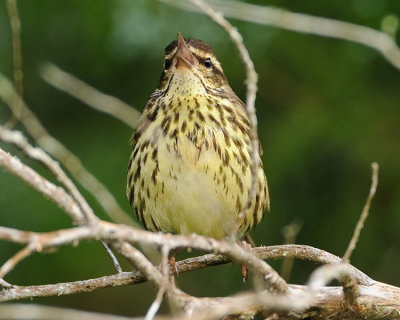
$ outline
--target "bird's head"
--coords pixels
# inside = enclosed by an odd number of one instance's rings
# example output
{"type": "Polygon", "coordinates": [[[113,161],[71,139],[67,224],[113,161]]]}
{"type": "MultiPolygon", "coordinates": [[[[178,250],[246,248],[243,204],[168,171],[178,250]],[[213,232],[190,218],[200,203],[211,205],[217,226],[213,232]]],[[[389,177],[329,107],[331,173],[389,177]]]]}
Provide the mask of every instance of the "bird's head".
{"type": "Polygon", "coordinates": [[[222,69],[221,65],[217,59],[210,45],[203,41],[191,38],[185,39],[178,32],[178,39],[169,44],[165,50],[165,54],[164,69],[161,75],[158,89],[162,91],[174,90],[178,90],[184,95],[194,91],[198,91],[231,90],[222,69]]]}

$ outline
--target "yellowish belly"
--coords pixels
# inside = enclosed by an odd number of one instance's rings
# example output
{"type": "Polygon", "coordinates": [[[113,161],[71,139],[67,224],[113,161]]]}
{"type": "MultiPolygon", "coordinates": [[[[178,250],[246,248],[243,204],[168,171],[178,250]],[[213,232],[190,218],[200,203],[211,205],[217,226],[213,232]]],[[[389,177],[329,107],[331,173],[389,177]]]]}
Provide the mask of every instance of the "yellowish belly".
{"type": "Polygon", "coordinates": [[[151,214],[155,225],[160,226],[163,231],[186,234],[191,233],[197,233],[218,238],[222,238],[232,230],[237,217],[238,209],[236,204],[238,196],[242,204],[247,195],[241,195],[231,173],[225,173],[226,177],[223,182],[223,174],[219,174],[219,168],[224,165],[214,150],[210,149],[199,150],[188,141],[182,141],[179,150],[186,150],[177,156],[174,149],[167,146],[165,142],[159,146],[159,172],[157,176],[157,192],[149,205],[148,212],[143,215],[145,220],[151,214]]]}

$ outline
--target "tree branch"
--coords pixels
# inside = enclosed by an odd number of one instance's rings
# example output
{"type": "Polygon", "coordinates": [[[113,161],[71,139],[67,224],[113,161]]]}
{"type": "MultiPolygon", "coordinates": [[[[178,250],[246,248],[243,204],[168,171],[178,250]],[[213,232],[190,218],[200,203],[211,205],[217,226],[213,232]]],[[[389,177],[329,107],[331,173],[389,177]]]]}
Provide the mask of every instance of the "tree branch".
{"type": "Polygon", "coordinates": [[[369,209],[373,198],[376,192],[377,187],[378,183],[378,173],[379,167],[377,163],[373,162],[371,165],[372,169],[372,173],[370,190],[364,206],[360,217],[355,228],[353,235],[344,255],[343,260],[349,263],[351,255],[355,248],[360,235],[362,229],[367,218],[369,214],[369,209]]]}
{"type": "MultiPolygon", "coordinates": [[[[19,16],[18,8],[16,0],[7,0],[6,3],[8,15],[10,22],[12,45],[13,74],[15,88],[18,96],[23,97],[23,75],[22,64],[21,41],[21,22],[19,16]]],[[[5,126],[11,127],[15,124],[20,116],[21,112],[21,104],[19,100],[14,100],[13,105],[13,116],[5,126]]]]}
{"type": "MultiPolygon", "coordinates": [[[[240,53],[241,58],[245,66],[246,74],[246,84],[247,88],[246,99],[246,108],[250,123],[251,157],[251,185],[248,191],[248,199],[239,212],[236,224],[232,232],[232,236],[236,233],[240,227],[244,219],[254,200],[258,183],[258,170],[260,158],[259,155],[259,144],[257,128],[257,121],[255,105],[258,76],[255,70],[254,64],[250,56],[248,51],[243,42],[243,38],[237,29],[230,24],[223,16],[223,15],[217,12],[203,0],[191,0],[191,2],[197,6],[215,22],[223,28],[228,34],[240,53]]],[[[267,206],[269,210],[269,196],[267,191],[267,206]]]]}
{"type": "MultiPolygon", "coordinates": [[[[381,53],[388,62],[394,67],[400,70],[400,50],[396,43],[394,38],[383,32],[371,28],[333,19],[318,17],[301,13],[296,13],[281,9],[242,2],[230,0],[208,0],[207,3],[213,8],[221,12],[227,17],[233,18],[245,21],[284,29],[292,31],[345,40],[361,44],[372,48],[381,53]]],[[[183,9],[194,11],[201,11],[186,0],[159,0],[183,9]]]]}
{"type": "Polygon", "coordinates": [[[93,320],[128,320],[143,319],[141,318],[135,318],[92,312],[76,310],[58,307],[47,306],[35,304],[30,304],[15,303],[11,304],[0,304],[0,320],[11,320],[65,320],[78,319],[93,320]]]}
{"type": "Polygon", "coordinates": [[[99,111],[111,115],[132,128],[136,128],[141,113],[129,105],[114,97],[103,93],[94,88],[72,75],[62,70],[54,64],[46,63],[41,67],[40,72],[43,79],[52,86],[62,91],[64,91],[89,106],[99,111]]]}
{"type": "MultiPolygon", "coordinates": [[[[183,244],[198,249],[203,249],[230,252],[231,243],[226,241],[219,241],[198,236],[166,235],[137,230],[127,226],[100,222],[96,228],[85,226],[48,233],[39,233],[27,232],[0,227],[0,238],[19,243],[31,243],[34,237],[42,250],[75,242],[81,240],[97,239],[112,240],[127,240],[131,242],[163,244],[173,248],[183,244]],[[223,250],[224,245],[228,247],[223,250]]],[[[7,301],[42,296],[74,294],[80,292],[87,292],[107,287],[125,285],[143,282],[145,278],[141,272],[124,273],[95,279],[60,284],[24,287],[15,286],[4,288],[0,293],[0,301],[7,301]]],[[[340,302],[343,298],[342,288],[322,287],[322,283],[310,280],[313,285],[305,286],[289,285],[285,291],[289,300],[280,300],[281,307],[267,310],[283,310],[290,299],[301,302],[299,308],[309,300],[299,300],[300,296],[307,295],[311,287],[314,293],[308,309],[318,306],[319,312],[327,316],[333,312],[344,312],[340,302]]],[[[365,284],[359,284],[358,288],[360,296],[356,301],[369,301],[371,307],[366,307],[365,303],[361,304],[365,312],[373,310],[382,310],[383,305],[400,311],[400,288],[394,287],[371,280],[353,267],[346,267],[355,279],[361,279],[365,284]]],[[[283,257],[288,254],[292,256],[319,262],[334,262],[341,259],[320,250],[305,246],[286,245],[268,247],[254,248],[253,252],[260,257],[274,258],[283,257]]],[[[230,261],[212,253],[201,257],[191,258],[176,263],[177,271],[180,273],[230,261]]],[[[185,296],[186,301],[199,306],[216,307],[221,301],[228,305],[244,306],[242,312],[248,312],[248,305],[237,297],[213,299],[209,298],[201,300],[185,296]]],[[[251,310],[260,312],[266,308],[265,304],[254,300],[251,310]]],[[[324,271],[325,281],[335,277],[334,273],[324,271]]],[[[162,280],[161,273],[154,284],[158,285],[162,280]]],[[[220,310],[227,310],[222,303],[220,310]]],[[[141,262],[145,261],[142,255],[141,262]]],[[[171,274],[175,271],[170,269],[171,274]]],[[[150,276],[154,276],[151,271],[150,276]]],[[[267,299],[267,301],[277,301],[267,299]]],[[[242,260],[238,259],[239,264],[242,260]]]]}
{"type": "Polygon", "coordinates": [[[0,278],[2,278],[13,269],[14,269],[17,264],[24,259],[30,255],[31,255],[34,250],[33,246],[31,245],[27,245],[26,247],[19,251],[12,257],[5,262],[0,269],[0,278]]]}

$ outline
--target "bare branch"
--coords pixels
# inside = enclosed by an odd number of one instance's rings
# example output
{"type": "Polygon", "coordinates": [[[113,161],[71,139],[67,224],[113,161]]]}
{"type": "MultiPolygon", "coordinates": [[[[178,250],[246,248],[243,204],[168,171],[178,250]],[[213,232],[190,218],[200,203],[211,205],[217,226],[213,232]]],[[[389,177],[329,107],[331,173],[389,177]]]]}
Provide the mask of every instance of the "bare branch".
{"type": "MultiPolygon", "coordinates": [[[[201,299],[185,296],[188,306],[197,310],[201,307],[211,308],[220,315],[226,312],[232,313],[239,309],[243,312],[260,312],[264,310],[285,310],[290,303],[291,310],[302,310],[306,304],[310,302],[310,308],[317,306],[322,314],[328,315],[335,311],[342,312],[341,303],[343,297],[341,288],[321,287],[325,283],[340,273],[325,272],[319,271],[324,276],[316,275],[310,280],[311,286],[301,286],[289,285],[285,299],[278,296],[270,297],[270,293],[263,293],[265,300],[253,292],[251,300],[242,300],[238,297],[226,298],[207,298],[201,299]],[[303,298],[311,287],[315,295],[311,302],[303,298]],[[297,305],[299,309],[293,309],[297,305]],[[292,303],[293,298],[296,303],[292,303]],[[254,300],[256,296],[258,300],[254,300]]],[[[121,225],[106,224],[105,234],[101,231],[103,222],[100,222],[99,227],[95,229],[85,226],[49,233],[37,233],[18,231],[13,232],[10,228],[0,228],[0,238],[13,240],[19,243],[31,243],[34,236],[43,249],[70,243],[75,243],[79,240],[99,238],[105,237],[109,240],[125,239],[136,240],[141,239],[149,242],[152,237],[154,243],[159,245],[162,243],[170,247],[186,242],[197,243],[197,248],[207,245],[203,241],[204,237],[196,236],[166,235],[137,230],[121,225]],[[12,232],[16,234],[11,237],[12,232]]],[[[96,279],[51,285],[24,287],[13,286],[3,289],[0,293],[0,301],[16,300],[28,297],[71,294],[81,292],[87,292],[106,287],[124,285],[142,282],[146,279],[141,272],[123,273],[96,279]]],[[[400,309],[400,289],[371,280],[368,285],[358,285],[360,296],[370,301],[372,307],[368,308],[363,304],[363,308],[374,309],[377,305],[400,309]]],[[[282,249],[293,255],[297,252],[303,259],[308,251],[313,260],[323,252],[311,247],[291,246],[270,247],[270,254],[267,254],[267,248],[255,248],[254,252],[270,257],[284,256],[282,249]]],[[[155,284],[161,283],[163,277],[143,256],[130,246],[126,246],[127,252],[125,252],[140,268],[148,273],[147,277],[152,277],[155,284]]],[[[202,257],[187,259],[177,263],[177,272],[183,272],[203,266],[208,266],[218,260],[218,256],[210,254],[202,257]],[[215,260],[206,262],[203,260],[215,260]]],[[[325,257],[320,260],[335,261],[339,258],[326,253],[325,257]]],[[[354,269],[347,266],[345,270],[354,276],[354,269]]],[[[209,241],[209,245],[216,246],[213,241],[209,241]]],[[[347,286],[350,292],[354,292],[351,286],[347,286]]],[[[220,241],[222,246],[227,241],[220,241]]]]}
{"type": "Polygon", "coordinates": [[[37,172],[25,165],[17,158],[7,153],[0,148],[0,165],[15,175],[58,205],[62,210],[69,214],[75,223],[81,223],[83,220],[83,215],[79,206],[63,188],[56,186],[37,173],[37,172]]]}
{"type": "Polygon", "coordinates": [[[42,148],[55,158],[59,160],[69,171],[76,180],[86,189],[90,192],[105,210],[106,213],[115,221],[135,226],[138,226],[128,214],[123,211],[113,196],[101,182],[85,168],[79,159],[69,150],[62,144],[48,133],[38,119],[19,96],[17,95],[10,82],[0,72],[0,96],[11,110],[13,110],[14,104],[14,100],[20,100],[22,109],[20,120],[29,133],[42,148]]]}
{"type": "MultiPolygon", "coordinates": [[[[217,12],[203,0],[189,0],[196,5],[215,22],[219,25],[226,31],[237,48],[239,52],[246,69],[246,83],[247,87],[246,100],[246,108],[250,123],[251,155],[252,162],[251,169],[252,178],[247,201],[241,209],[239,213],[237,221],[234,230],[232,230],[232,234],[236,233],[242,223],[245,216],[250,208],[256,193],[256,187],[258,184],[258,177],[257,173],[259,164],[259,143],[257,129],[257,121],[255,105],[255,101],[256,97],[258,76],[255,70],[253,61],[251,59],[247,49],[243,42],[243,38],[236,28],[231,25],[223,16],[221,13],[217,12]]],[[[267,192],[267,206],[269,210],[269,197],[267,192]]]]}
{"type": "MultiPolygon", "coordinates": [[[[23,76],[22,65],[21,42],[21,24],[18,11],[17,2],[16,0],[7,0],[6,2],[8,14],[10,20],[11,34],[12,46],[13,68],[13,73],[14,83],[16,90],[17,94],[21,97],[23,96],[23,76]]],[[[19,100],[14,100],[13,107],[13,117],[5,126],[11,127],[15,124],[20,116],[21,112],[21,105],[19,100]]]]}
{"type": "MultiPolygon", "coordinates": [[[[234,242],[226,240],[218,240],[198,235],[177,235],[154,233],[137,229],[124,225],[118,225],[103,221],[98,221],[95,225],[87,226],[83,226],[46,233],[40,233],[17,231],[17,235],[9,236],[13,229],[0,227],[0,238],[11,239],[20,243],[27,241],[28,244],[33,238],[41,244],[41,248],[51,248],[91,239],[101,240],[122,241],[144,245],[152,245],[157,247],[168,246],[172,250],[178,248],[191,248],[206,252],[213,252],[225,255],[230,259],[238,263],[246,265],[254,273],[259,274],[263,277],[268,287],[278,292],[285,292],[287,289],[287,283],[266,263],[241,247],[234,242]]],[[[122,247],[127,250],[125,254],[134,261],[138,257],[138,253],[134,253],[132,249],[122,247]]],[[[156,275],[154,281],[161,283],[159,278],[162,275],[156,275]]],[[[148,268],[144,265],[139,268],[148,268]]],[[[151,276],[150,271],[146,276],[151,276]]]]}
{"type": "Polygon", "coordinates": [[[70,74],[62,70],[58,67],[51,63],[47,63],[42,66],[40,73],[42,78],[54,87],[69,94],[89,106],[97,110],[108,114],[116,118],[122,122],[133,128],[136,128],[141,113],[129,105],[114,97],[103,93],[90,86],[81,80],[70,74]]]}
{"type": "MultiPolygon", "coordinates": [[[[278,246],[273,246],[254,248],[253,253],[257,256],[262,259],[281,259],[285,257],[311,261],[318,263],[325,264],[337,264],[342,262],[342,259],[339,257],[320,249],[309,246],[303,245],[276,245],[278,246]]],[[[375,282],[369,277],[363,273],[359,270],[350,265],[348,267],[352,270],[352,274],[359,284],[362,284],[367,286],[372,284],[375,282]]]]}
{"type": "MultiPolygon", "coordinates": [[[[93,279],[68,283],[62,283],[51,285],[32,286],[24,287],[12,286],[0,292],[0,301],[7,301],[33,297],[65,295],[83,292],[88,292],[107,287],[128,285],[143,282],[145,277],[139,272],[124,272],[124,273],[93,279]]],[[[309,286],[289,285],[289,300],[270,300],[269,295],[263,306],[253,293],[249,293],[251,296],[247,302],[242,300],[243,295],[225,298],[204,298],[201,303],[202,306],[206,305],[211,306],[218,307],[219,303],[225,303],[236,306],[231,312],[237,307],[241,305],[244,309],[240,310],[244,313],[249,311],[258,312],[276,302],[283,308],[282,304],[289,301],[295,296],[298,300],[299,304],[290,305],[300,307],[305,303],[304,296],[309,294],[309,286]],[[253,304],[251,308],[246,308],[242,305],[246,303],[253,304]]],[[[377,282],[367,286],[361,284],[359,287],[360,294],[365,301],[369,301],[376,306],[391,306],[400,310],[400,302],[398,298],[400,295],[400,289],[392,286],[377,282]]],[[[336,287],[322,287],[314,286],[314,299],[309,308],[316,307],[321,311],[322,316],[332,314],[341,311],[341,303],[343,299],[343,292],[342,288],[336,287]]],[[[180,273],[179,266],[180,262],[176,263],[180,273]]],[[[265,293],[264,297],[269,294],[265,293]]]]}
{"type": "MultiPolygon", "coordinates": [[[[22,231],[12,228],[0,227],[0,239],[26,245],[36,239],[44,239],[40,241],[42,249],[74,243],[74,241],[91,239],[91,233],[88,227],[81,227],[73,229],[61,230],[57,232],[43,233],[37,233],[26,231],[22,231]]],[[[341,263],[341,258],[319,249],[308,246],[300,245],[284,245],[282,246],[276,246],[253,248],[251,253],[261,259],[281,259],[286,256],[299,259],[313,261],[319,263],[341,263]]],[[[231,262],[231,260],[224,256],[213,254],[209,254],[198,257],[185,259],[176,263],[176,268],[178,273],[182,273],[231,262]]],[[[357,279],[358,283],[366,285],[371,285],[375,282],[356,268],[349,266],[352,271],[352,275],[357,279]]],[[[142,283],[145,279],[143,275],[136,274],[131,282],[122,284],[142,283]]],[[[137,230],[131,232],[139,232],[139,238],[144,238],[144,233],[150,236],[153,234],[145,231],[137,230]]],[[[168,239],[183,236],[164,235],[164,240],[167,245],[168,239]]],[[[106,287],[112,285],[104,280],[102,282],[106,287]]],[[[176,272],[171,268],[170,275],[176,272]]]]}
{"type": "Polygon", "coordinates": [[[158,291],[155,299],[148,310],[145,316],[145,320],[153,320],[159,309],[163,300],[163,297],[165,293],[165,286],[162,286],[158,291]]]}
{"type": "Polygon", "coordinates": [[[0,319],[15,320],[24,320],[28,319],[33,320],[69,320],[74,319],[97,320],[129,320],[142,319],[140,318],[135,318],[92,312],[76,310],[58,307],[53,307],[35,304],[22,304],[20,303],[16,304],[0,304],[0,319]]]}
{"type": "Polygon", "coordinates": [[[109,255],[113,262],[115,268],[118,273],[122,273],[123,272],[121,267],[117,259],[112,251],[108,245],[103,241],[101,241],[102,244],[106,250],[107,254],[109,255]]]}
{"type": "MultiPolygon", "coordinates": [[[[148,310],[145,316],[145,320],[153,320],[158,311],[161,306],[163,299],[165,293],[170,284],[169,283],[169,274],[170,274],[168,266],[168,259],[169,251],[168,247],[164,246],[161,249],[161,258],[162,258],[160,266],[160,270],[163,277],[163,284],[159,288],[155,299],[148,310]]],[[[174,279],[172,275],[171,279],[174,284],[174,279]]]]}
{"type": "Polygon", "coordinates": [[[289,288],[291,289],[284,295],[277,295],[265,290],[261,292],[247,292],[228,297],[204,298],[192,298],[189,304],[190,312],[186,312],[182,317],[173,317],[180,320],[189,319],[203,320],[212,319],[220,319],[229,316],[241,318],[250,319],[259,314],[264,315],[276,311],[293,313],[294,312],[300,313],[305,310],[309,303],[309,295],[307,291],[289,288]]]}
{"type": "MultiPolygon", "coordinates": [[[[133,243],[150,244],[154,244],[158,246],[165,244],[172,248],[187,247],[191,247],[198,250],[219,252],[228,255],[240,263],[252,263],[254,268],[258,263],[253,260],[247,262],[245,257],[248,253],[240,248],[236,251],[236,245],[233,250],[231,243],[224,240],[220,241],[213,239],[195,235],[186,236],[180,235],[156,234],[122,225],[116,225],[105,222],[100,222],[98,233],[103,240],[110,240],[121,239],[133,243]],[[240,255],[237,251],[241,251],[240,255]]],[[[29,243],[33,237],[41,237],[45,246],[51,248],[55,246],[70,244],[75,241],[85,240],[94,238],[94,233],[86,226],[76,228],[63,230],[55,232],[43,233],[25,232],[9,228],[0,227],[0,239],[21,243],[29,243]]],[[[336,263],[342,260],[338,257],[334,256],[321,250],[307,246],[293,245],[287,245],[285,246],[277,246],[254,248],[253,251],[257,256],[263,259],[276,259],[285,256],[300,258],[322,263],[336,263]]],[[[203,267],[229,262],[226,258],[213,255],[207,255],[199,261],[195,261],[187,260],[193,263],[198,263],[203,267]]],[[[354,275],[360,283],[370,284],[372,280],[364,274],[358,271],[354,275]]],[[[182,272],[188,271],[184,265],[177,271],[182,272]]]]}
{"type": "Polygon", "coordinates": [[[6,261],[0,269],[0,278],[2,278],[13,269],[14,269],[17,264],[30,255],[34,251],[33,246],[29,245],[24,248],[18,252],[13,257],[6,261]]]}
{"type": "Polygon", "coordinates": [[[145,279],[142,273],[137,271],[138,272],[124,272],[113,275],[79,281],[63,283],[51,284],[32,286],[20,286],[12,285],[7,287],[3,286],[3,290],[0,293],[0,302],[12,301],[29,298],[53,296],[60,296],[91,292],[94,291],[110,287],[114,287],[130,285],[144,282],[145,279]]]}
{"type": "MultiPolygon", "coordinates": [[[[292,223],[288,225],[283,228],[282,232],[284,236],[284,244],[293,244],[296,242],[296,238],[299,233],[301,229],[301,225],[302,224],[297,221],[293,221],[292,223]]],[[[293,269],[294,259],[289,257],[285,257],[282,263],[281,270],[281,276],[287,281],[289,281],[292,270],[293,269]]]]}
{"type": "MultiPolygon", "coordinates": [[[[311,34],[350,41],[370,47],[381,53],[391,65],[400,70],[400,50],[396,43],[394,38],[383,32],[371,28],[337,20],[313,16],[307,14],[290,12],[282,9],[229,0],[208,0],[207,2],[216,10],[221,11],[225,16],[241,20],[303,33],[311,34]]],[[[198,11],[198,9],[185,0],[160,0],[185,9],[198,11]]]]}
{"type": "Polygon", "coordinates": [[[17,229],[0,226],[0,239],[3,240],[19,244],[25,244],[25,245],[29,243],[36,238],[38,234],[34,232],[28,231],[22,231],[17,229]]]}
{"type": "Polygon", "coordinates": [[[353,235],[344,255],[343,258],[344,261],[349,262],[351,255],[355,248],[360,235],[360,233],[369,214],[370,205],[373,198],[376,192],[378,181],[378,175],[379,167],[377,163],[373,162],[371,165],[372,169],[372,173],[370,190],[364,206],[360,217],[355,228],[353,235]]]}

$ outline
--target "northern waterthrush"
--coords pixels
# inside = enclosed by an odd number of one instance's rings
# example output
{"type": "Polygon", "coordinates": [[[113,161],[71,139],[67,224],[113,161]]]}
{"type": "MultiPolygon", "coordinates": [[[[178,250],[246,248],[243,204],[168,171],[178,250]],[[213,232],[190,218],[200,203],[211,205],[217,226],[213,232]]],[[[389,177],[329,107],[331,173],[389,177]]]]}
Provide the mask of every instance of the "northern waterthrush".
{"type": "MultiPolygon", "coordinates": [[[[178,33],[178,40],[166,46],[164,68],[157,88],[152,95],[144,110],[132,139],[132,151],[128,168],[127,187],[127,195],[139,219],[147,230],[186,234],[195,233],[220,239],[231,233],[237,222],[239,213],[246,202],[251,184],[251,154],[250,125],[244,104],[232,90],[212,49],[207,43],[196,39],[184,39],[178,33]]],[[[250,229],[259,223],[269,203],[269,197],[266,177],[260,160],[257,170],[258,182],[251,206],[237,231],[238,238],[242,236],[250,229]]]]}

